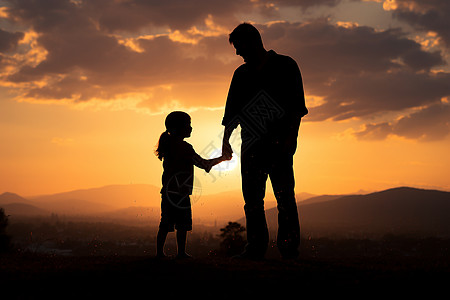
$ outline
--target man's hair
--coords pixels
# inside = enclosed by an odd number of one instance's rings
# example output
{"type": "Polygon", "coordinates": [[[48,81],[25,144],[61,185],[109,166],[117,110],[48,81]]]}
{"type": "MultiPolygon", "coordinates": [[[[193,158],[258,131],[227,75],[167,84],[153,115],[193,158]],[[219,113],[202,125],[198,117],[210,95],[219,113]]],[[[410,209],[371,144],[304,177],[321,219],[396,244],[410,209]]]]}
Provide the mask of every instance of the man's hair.
{"type": "Polygon", "coordinates": [[[229,40],[230,44],[232,44],[236,42],[243,42],[252,44],[263,47],[263,45],[261,36],[257,28],[250,24],[244,22],[236,27],[229,35],[229,40]]]}

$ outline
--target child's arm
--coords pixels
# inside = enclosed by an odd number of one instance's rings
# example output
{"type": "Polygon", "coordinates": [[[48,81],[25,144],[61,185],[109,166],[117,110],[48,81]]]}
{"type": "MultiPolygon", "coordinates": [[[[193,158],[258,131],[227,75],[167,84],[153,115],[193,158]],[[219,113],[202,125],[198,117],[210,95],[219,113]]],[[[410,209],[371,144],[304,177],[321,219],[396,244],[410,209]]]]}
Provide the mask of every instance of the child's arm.
{"type": "Polygon", "coordinates": [[[219,157],[211,159],[204,159],[202,158],[198,155],[197,154],[194,158],[194,165],[195,165],[200,168],[204,169],[207,173],[209,173],[212,167],[226,160],[230,160],[232,158],[222,155],[219,157]]]}

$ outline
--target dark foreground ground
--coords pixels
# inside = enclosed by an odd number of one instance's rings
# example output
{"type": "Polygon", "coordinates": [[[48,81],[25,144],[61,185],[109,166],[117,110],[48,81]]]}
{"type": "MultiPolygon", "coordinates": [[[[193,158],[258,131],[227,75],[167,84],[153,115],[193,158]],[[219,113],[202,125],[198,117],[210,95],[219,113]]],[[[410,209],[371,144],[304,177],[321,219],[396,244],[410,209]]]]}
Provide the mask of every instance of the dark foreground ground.
{"type": "Polygon", "coordinates": [[[99,256],[67,257],[38,254],[7,254],[0,257],[0,299],[174,299],[182,297],[188,299],[279,299],[288,298],[293,299],[344,296],[348,298],[373,298],[397,296],[428,296],[447,297],[450,275],[449,258],[405,257],[360,257],[300,258],[294,261],[287,261],[275,258],[256,262],[239,260],[216,256],[181,260],[174,259],[158,260],[151,256],[99,256]]]}

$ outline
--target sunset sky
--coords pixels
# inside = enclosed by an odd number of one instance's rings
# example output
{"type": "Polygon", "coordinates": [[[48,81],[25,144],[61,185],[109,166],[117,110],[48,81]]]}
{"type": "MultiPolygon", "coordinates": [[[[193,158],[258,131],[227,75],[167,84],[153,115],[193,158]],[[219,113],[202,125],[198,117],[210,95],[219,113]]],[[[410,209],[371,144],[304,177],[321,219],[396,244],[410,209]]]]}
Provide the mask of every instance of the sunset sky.
{"type": "MultiPolygon", "coordinates": [[[[158,137],[164,129],[164,118],[171,110],[183,110],[191,114],[193,132],[188,141],[202,157],[214,156],[221,147],[223,128],[221,124],[227,92],[233,72],[243,61],[228,42],[228,35],[235,26],[244,21],[253,23],[260,31],[266,48],[293,57],[302,71],[309,114],[304,118],[300,130],[299,147],[295,156],[296,193],[337,194],[379,190],[399,186],[450,190],[450,1],[445,0],[167,0],[0,0],[0,192],[14,192],[24,196],[53,193],[114,184],[144,183],[159,186],[163,166],[153,153],[158,137]]],[[[224,162],[208,174],[196,168],[196,185],[206,194],[240,189],[239,150],[231,163],[224,162]]],[[[238,151],[239,132],[235,132],[232,141],[238,151]]]]}

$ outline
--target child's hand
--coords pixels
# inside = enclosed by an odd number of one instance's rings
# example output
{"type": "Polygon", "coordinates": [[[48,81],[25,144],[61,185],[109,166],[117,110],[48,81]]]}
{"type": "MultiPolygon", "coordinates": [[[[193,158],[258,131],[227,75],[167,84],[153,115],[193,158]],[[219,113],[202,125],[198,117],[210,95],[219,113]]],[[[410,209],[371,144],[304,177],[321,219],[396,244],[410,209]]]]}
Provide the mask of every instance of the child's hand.
{"type": "Polygon", "coordinates": [[[223,153],[221,157],[223,160],[231,160],[232,158],[232,153],[223,153]]]}
{"type": "Polygon", "coordinates": [[[204,170],[208,173],[209,173],[213,165],[214,164],[209,163],[205,168],[204,170]]]}

